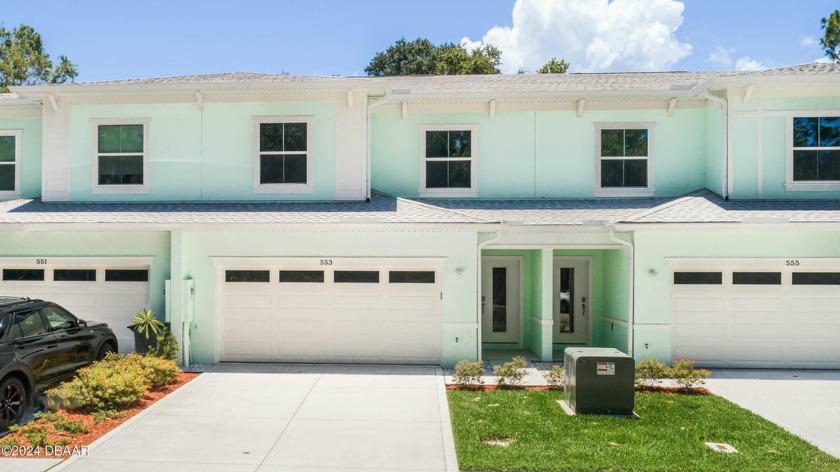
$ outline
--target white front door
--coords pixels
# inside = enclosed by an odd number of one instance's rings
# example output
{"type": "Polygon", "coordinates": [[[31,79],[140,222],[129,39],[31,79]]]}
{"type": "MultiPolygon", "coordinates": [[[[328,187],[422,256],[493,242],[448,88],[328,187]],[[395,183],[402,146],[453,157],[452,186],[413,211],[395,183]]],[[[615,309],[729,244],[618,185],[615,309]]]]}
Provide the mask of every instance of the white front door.
{"type": "Polygon", "coordinates": [[[482,258],[482,292],[481,301],[482,323],[482,341],[496,343],[520,343],[521,323],[521,275],[522,258],[514,256],[487,256],[482,258]]]}
{"type": "Polygon", "coordinates": [[[589,281],[589,260],[584,258],[562,257],[555,257],[554,261],[553,290],[554,299],[553,308],[554,330],[554,343],[561,344],[584,344],[588,342],[589,324],[591,307],[589,281]]]}

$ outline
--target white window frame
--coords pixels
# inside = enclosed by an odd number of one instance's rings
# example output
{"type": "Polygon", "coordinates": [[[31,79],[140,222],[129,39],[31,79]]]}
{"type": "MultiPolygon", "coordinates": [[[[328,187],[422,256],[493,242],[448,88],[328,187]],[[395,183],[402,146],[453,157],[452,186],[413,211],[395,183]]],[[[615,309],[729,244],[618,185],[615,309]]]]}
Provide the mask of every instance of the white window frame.
{"type": "Polygon", "coordinates": [[[785,117],[786,134],[786,179],[785,188],[789,191],[840,191],[840,181],[794,181],[793,176],[793,160],[794,150],[804,149],[813,150],[840,150],[840,147],[816,147],[798,148],[794,149],[793,142],[793,121],[794,117],[809,118],[834,117],[840,116],[840,111],[820,111],[813,110],[809,111],[788,112],[785,117]]]}
{"type": "Polygon", "coordinates": [[[654,175],[655,149],[655,122],[610,122],[608,123],[594,123],[595,133],[595,184],[593,193],[595,197],[649,197],[655,195],[654,175]],[[602,130],[626,130],[628,129],[646,129],[648,133],[648,154],[645,159],[647,160],[647,187],[635,187],[625,188],[601,186],[601,160],[616,160],[639,159],[643,156],[601,156],[601,140],[602,130]]]}
{"type": "Polygon", "coordinates": [[[479,124],[448,124],[446,125],[423,125],[419,127],[420,152],[419,191],[419,197],[475,197],[478,193],[478,136],[479,124]],[[435,160],[458,161],[470,160],[470,173],[471,177],[470,188],[426,188],[426,131],[471,131],[470,158],[448,158],[435,160]]]}
{"type": "MultiPolygon", "coordinates": [[[[99,118],[91,120],[92,135],[91,144],[93,157],[92,162],[92,193],[97,194],[113,195],[126,194],[148,194],[150,189],[149,160],[149,140],[151,118],[99,118]],[[100,125],[143,125],[143,184],[121,184],[99,185],[99,159],[100,155],[98,147],[98,130],[100,125]]],[[[104,153],[110,155],[118,155],[123,153],[104,153]]],[[[137,156],[138,153],[124,153],[137,156]]]]}
{"type": "MultiPolygon", "coordinates": [[[[253,124],[253,192],[260,194],[299,194],[310,193],[314,192],[313,177],[314,160],[313,144],[313,116],[256,116],[252,118],[253,124]],[[306,183],[283,183],[261,184],[260,179],[260,164],[261,160],[260,143],[260,125],[265,123],[306,123],[307,127],[306,138],[306,183]]],[[[301,151],[287,152],[271,152],[266,154],[280,155],[285,154],[301,154],[301,151]]]]}
{"type": "Polygon", "coordinates": [[[0,130],[0,136],[11,136],[15,137],[15,160],[11,162],[0,163],[0,165],[15,165],[14,189],[10,191],[0,191],[0,200],[10,200],[19,199],[21,196],[21,164],[22,160],[21,156],[22,146],[22,140],[23,130],[0,130]]]}

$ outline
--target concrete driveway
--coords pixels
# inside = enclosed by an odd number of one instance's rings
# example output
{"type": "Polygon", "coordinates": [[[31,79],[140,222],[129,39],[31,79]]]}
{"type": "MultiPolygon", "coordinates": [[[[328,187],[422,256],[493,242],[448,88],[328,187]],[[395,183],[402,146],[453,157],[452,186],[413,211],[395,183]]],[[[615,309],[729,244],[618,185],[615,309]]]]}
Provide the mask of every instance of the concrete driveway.
{"type": "Polygon", "coordinates": [[[62,463],[56,470],[79,471],[253,471],[270,472],[293,471],[344,472],[366,470],[431,471],[457,470],[457,466],[441,369],[434,367],[372,366],[331,366],[254,364],[221,364],[152,407],[121,430],[95,445],[88,456],[62,463]]]}
{"type": "Polygon", "coordinates": [[[833,455],[840,458],[840,371],[748,370],[736,370],[716,369],[706,385],[709,390],[767,419],[833,455]]]}

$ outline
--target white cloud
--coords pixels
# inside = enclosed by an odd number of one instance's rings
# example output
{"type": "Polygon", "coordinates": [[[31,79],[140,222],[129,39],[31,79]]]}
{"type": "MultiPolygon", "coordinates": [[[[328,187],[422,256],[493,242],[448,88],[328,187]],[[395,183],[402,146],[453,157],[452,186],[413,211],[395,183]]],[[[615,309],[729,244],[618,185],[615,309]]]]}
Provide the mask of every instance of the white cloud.
{"type": "Polygon", "coordinates": [[[738,71],[757,71],[769,68],[763,64],[759,61],[755,59],[751,58],[747,56],[739,57],[735,62],[735,69],[738,71]]]}
{"type": "Polygon", "coordinates": [[[673,0],[516,0],[513,10],[513,25],[509,27],[494,26],[478,42],[464,37],[460,43],[473,48],[481,44],[492,44],[502,51],[502,72],[513,73],[520,69],[535,70],[552,57],[567,59],[574,71],[636,70],[664,70],[691,53],[692,45],[678,41],[675,33],[682,23],[683,2],[673,0]]]}
{"type": "Polygon", "coordinates": [[[819,46],[819,41],[816,37],[812,36],[805,36],[800,39],[800,45],[804,47],[812,47],[819,46]]]}
{"type": "Polygon", "coordinates": [[[719,46],[711,53],[707,59],[708,62],[719,64],[723,66],[728,67],[732,65],[732,59],[731,55],[735,50],[732,48],[727,49],[719,46]]]}

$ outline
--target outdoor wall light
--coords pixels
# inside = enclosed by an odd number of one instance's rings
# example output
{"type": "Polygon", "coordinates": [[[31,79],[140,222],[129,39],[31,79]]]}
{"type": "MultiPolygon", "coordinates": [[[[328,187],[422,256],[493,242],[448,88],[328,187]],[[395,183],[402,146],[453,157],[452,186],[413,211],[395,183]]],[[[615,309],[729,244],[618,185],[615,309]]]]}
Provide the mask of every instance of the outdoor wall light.
{"type": "Polygon", "coordinates": [[[455,270],[456,275],[460,278],[463,274],[465,270],[465,268],[463,267],[457,267],[455,270]]]}
{"type": "Polygon", "coordinates": [[[657,271],[655,269],[651,268],[648,272],[649,272],[650,276],[655,277],[657,275],[657,271]]]}

